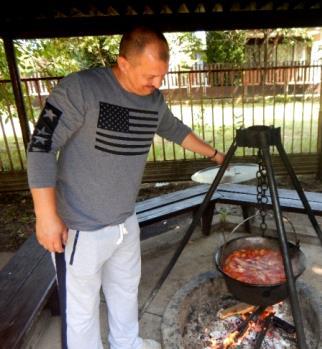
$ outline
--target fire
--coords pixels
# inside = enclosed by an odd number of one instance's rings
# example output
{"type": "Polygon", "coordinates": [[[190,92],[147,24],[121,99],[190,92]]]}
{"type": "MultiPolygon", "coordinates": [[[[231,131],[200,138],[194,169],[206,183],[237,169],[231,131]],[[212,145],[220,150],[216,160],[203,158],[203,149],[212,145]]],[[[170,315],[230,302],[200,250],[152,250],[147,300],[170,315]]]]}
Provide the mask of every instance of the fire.
{"type": "Polygon", "coordinates": [[[239,332],[237,331],[234,332],[228,335],[229,336],[225,338],[223,342],[223,349],[228,349],[226,348],[232,347],[230,346],[236,343],[236,339],[238,336],[239,332]]]}
{"type": "Polygon", "coordinates": [[[239,325],[236,330],[230,333],[223,339],[219,341],[218,339],[212,339],[210,349],[228,349],[235,348],[242,343],[243,339],[248,336],[251,332],[260,333],[263,329],[263,324],[266,318],[274,315],[274,310],[272,306],[266,308],[263,312],[257,315],[253,320],[251,315],[239,325]]]}

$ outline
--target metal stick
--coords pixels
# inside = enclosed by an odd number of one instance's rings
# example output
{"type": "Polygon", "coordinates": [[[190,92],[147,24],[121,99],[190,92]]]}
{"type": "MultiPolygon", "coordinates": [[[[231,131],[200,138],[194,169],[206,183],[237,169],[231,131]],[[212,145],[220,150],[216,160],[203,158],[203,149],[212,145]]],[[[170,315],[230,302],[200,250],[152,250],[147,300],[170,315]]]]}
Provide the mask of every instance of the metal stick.
{"type": "Polygon", "coordinates": [[[273,209],[275,220],[281,248],[285,271],[287,276],[287,283],[289,296],[295,325],[297,334],[297,340],[300,349],[307,349],[305,338],[304,329],[300,307],[295,284],[295,280],[287,246],[287,238],[281,212],[278,196],[277,188],[275,180],[271,158],[269,151],[269,147],[266,132],[260,132],[260,139],[263,157],[265,164],[269,186],[273,209]]]}
{"type": "Polygon", "coordinates": [[[206,195],[201,205],[194,216],[192,221],[173,256],[164,270],[145,303],[141,308],[139,312],[139,319],[140,319],[157,294],[166,278],[168,276],[189,240],[203,213],[207,207],[225,172],[231,159],[234,154],[237,147],[236,141],[234,140],[227,153],[224,161],[217,174],[206,195]]]}

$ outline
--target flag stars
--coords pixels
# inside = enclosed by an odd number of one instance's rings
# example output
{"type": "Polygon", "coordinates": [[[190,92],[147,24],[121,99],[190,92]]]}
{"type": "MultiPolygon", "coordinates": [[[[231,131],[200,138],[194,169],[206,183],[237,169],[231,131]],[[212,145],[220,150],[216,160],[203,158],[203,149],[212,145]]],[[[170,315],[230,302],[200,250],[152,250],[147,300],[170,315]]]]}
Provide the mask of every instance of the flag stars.
{"type": "Polygon", "coordinates": [[[47,139],[43,137],[39,136],[35,136],[37,135],[33,136],[33,140],[34,142],[32,143],[36,144],[39,143],[45,145],[47,139]]]}
{"type": "Polygon", "coordinates": [[[111,105],[107,103],[102,103],[101,101],[100,106],[100,111],[98,123],[98,127],[100,128],[118,132],[129,132],[129,113],[128,109],[123,107],[111,105]]]}
{"type": "Polygon", "coordinates": [[[38,135],[49,136],[52,134],[47,132],[45,127],[40,128],[42,129],[36,129],[37,136],[38,135]]]}
{"type": "Polygon", "coordinates": [[[58,116],[50,109],[45,108],[44,111],[43,117],[49,118],[52,121],[54,121],[52,120],[58,116]]]}
{"type": "Polygon", "coordinates": [[[62,111],[58,109],[53,105],[48,102],[47,101],[40,115],[40,117],[35,128],[28,151],[33,152],[48,152],[51,150],[53,133],[58,124],[60,118],[62,114],[62,111]]]}

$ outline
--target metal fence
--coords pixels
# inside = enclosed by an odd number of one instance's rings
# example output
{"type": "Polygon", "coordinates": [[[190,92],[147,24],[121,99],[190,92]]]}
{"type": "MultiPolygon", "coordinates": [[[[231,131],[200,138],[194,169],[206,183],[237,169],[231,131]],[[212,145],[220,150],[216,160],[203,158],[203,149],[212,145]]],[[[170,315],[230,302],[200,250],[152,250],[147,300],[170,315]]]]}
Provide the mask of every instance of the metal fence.
{"type": "MultiPolygon", "coordinates": [[[[232,68],[225,65],[212,65],[200,67],[187,71],[177,69],[169,72],[166,76],[161,87],[170,108],[177,117],[187,124],[202,138],[219,149],[226,151],[234,137],[236,129],[242,126],[247,127],[255,124],[274,125],[281,128],[284,147],[289,154],[299,154],[316,153],[318,149],[318,125],[320,108],[321,74],[321,65],[317,64],[313,65],[298,64],[263,67],[248,67],[232,68]]],[[[10,81],[3,79],[0,83],[0,172],[11,171],[17,171],[25,169],[25,153],[21,136],[21,131],[13,98],[10,81]]],[[[30,127],[32,131],[37,118],[51,89],[56,85],[60,77],[34,78],[22,79],[23,88],[30,127]]],[[[184,150],[180,147],[156,136],[147,160],[152,161],[197,159],[201,156],[184,150]]],[[[245,149],[239,149],[236,155],[243,156],[252,154],[253,150],[245,149]]]]}

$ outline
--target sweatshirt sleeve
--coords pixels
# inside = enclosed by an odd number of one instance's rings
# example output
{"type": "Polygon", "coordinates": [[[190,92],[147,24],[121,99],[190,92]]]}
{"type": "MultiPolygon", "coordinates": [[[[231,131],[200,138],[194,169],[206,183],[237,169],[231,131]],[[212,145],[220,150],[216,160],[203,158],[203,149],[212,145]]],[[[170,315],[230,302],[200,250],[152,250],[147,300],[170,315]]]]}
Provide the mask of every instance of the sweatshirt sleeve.
{"type": "Polygon", "coordinates": [[[61,80],[47,99],[44,107],[37,122],[28,147],[27,160],[28,181],[30,188],[37,187],[53,187],[56,185],[57,163],[57,155],[59,151],[73,134],[80,128],[83,123],[85,113],[84,100],[80,83],[79,76],[75,73],[61,80]]]}
{"type": "Polygon", "coordinates": [[[170,109],[166,106],[165,110],[157,130],[158,135],[165,138],[170,141],[174,142],[177,144],[181,144],[185,137],[192,131],[191,128],[184,124],[178,118],[174,116],[170,109]]]}

